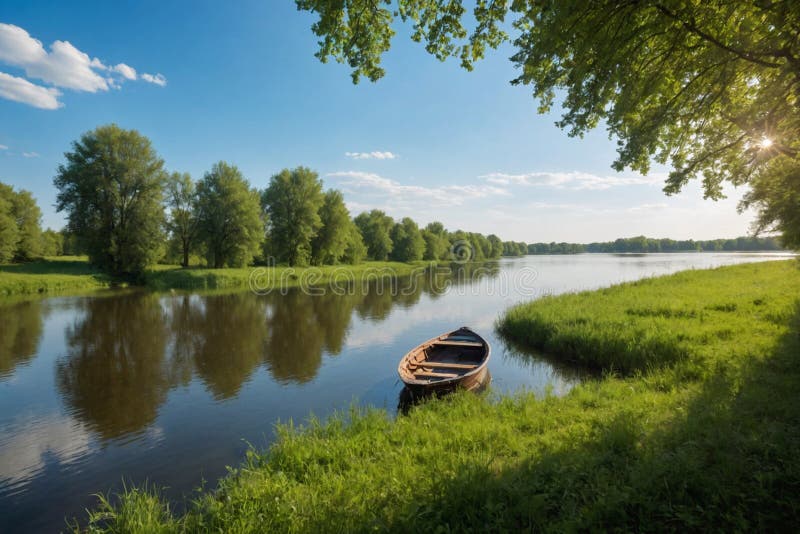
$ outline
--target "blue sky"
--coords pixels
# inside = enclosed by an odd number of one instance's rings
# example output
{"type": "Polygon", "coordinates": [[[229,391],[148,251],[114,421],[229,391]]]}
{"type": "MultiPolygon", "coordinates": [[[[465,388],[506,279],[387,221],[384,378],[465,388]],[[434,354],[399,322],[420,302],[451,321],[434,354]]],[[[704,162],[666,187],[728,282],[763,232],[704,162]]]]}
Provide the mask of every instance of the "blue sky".
{"type": "Polygon", "coordinates": [[[197,180],[219,159],[236,164],[255,187],[261,188],[281,168],[305,165],[318,171],[326,186],[342,189],[353,214],[379,207],[395,217],[410,216],[422,224],[439,219],[449,228],[494,233],[506,239],[531,241],[590,241],[637,235],[701,239],[745,235],[753,215],[735,212],[742,191],[730,190],[728,200],[705,201],[696,183],[674,198],[660,192],[667,169],[657,167],[649,176],[611,170],[615,145],[601,128],[582,139],[573,139],[553,125],[558,115],[538,115],[529,89],[508,84],[515,75],[509,47],[493,52],[471,72],[462,71],[455,61],[440,63],[407,38],[402,28],[383,62],[388,74],[380,82],[352,85],[347,66],[317,61],[312,15],[297,11],[292,0],[218,2],[49,2],[4,0],[0,18],[0,181],[32,191],[39,200],[46,226],[61,227],[64,215],[55,213],[52,179],[72,141],[95,126],[113,122],[149,136],[169,170],[190,172],[197,180]]]}

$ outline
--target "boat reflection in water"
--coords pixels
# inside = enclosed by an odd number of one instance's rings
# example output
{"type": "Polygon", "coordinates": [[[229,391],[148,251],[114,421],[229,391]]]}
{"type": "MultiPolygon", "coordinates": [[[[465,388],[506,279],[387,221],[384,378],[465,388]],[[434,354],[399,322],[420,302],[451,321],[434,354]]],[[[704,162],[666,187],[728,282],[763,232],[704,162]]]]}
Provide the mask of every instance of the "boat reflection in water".
{"type": "MultiPolygon", "coordinates": [[[[431,398],[440,398],[464,388],[456,387],[451,389],[423,390],[414,390],[404,386],[399,395],[397,411],[398,415],[408,415],[411,408],[431,398]]],[[[478,394],[485,392],[492,381],[491,372],[487,369],[482,381],[474,385],[474,386],[468,390],[478,394]]]]}

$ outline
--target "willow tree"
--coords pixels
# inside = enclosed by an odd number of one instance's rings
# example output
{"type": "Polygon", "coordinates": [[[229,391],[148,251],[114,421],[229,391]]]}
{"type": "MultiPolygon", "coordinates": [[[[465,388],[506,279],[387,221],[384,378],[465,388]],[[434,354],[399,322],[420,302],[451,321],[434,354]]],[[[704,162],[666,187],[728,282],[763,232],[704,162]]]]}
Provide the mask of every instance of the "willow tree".
{"type": "Polygon", "coordinates": [[[65,154],[67,162],[59,167],[54,183],[58,191],[56,207],[58,211],[66,211],[68,216],[68,230],[78,236],[86,247],[92,262],[104,269],[116,274],[140,275],[147,266],[155,262],[163,254],[163,188],[166,175],[163,169],[163,161],[158,157],[149,140],[134,130],[124,130],[115,125],[99,127],[85,134],[73,144],[73,150],[65,154]]]}
{"type": "Polygon", "coordinates": [[[521,73],[511,83],[530,87],[544,114],[562,97],[564,112],[557,124],[572,136],[580,136],[603,122],[618,144],[618,156],[612,166],[619,171],[628,168],[647,174],[653,162],[672,166],[663,191],[670,195],[679,192],[690,179],[701,178],[706,199],[723,199],[723,183],[753,185],[740,208],[752,206],[760,212],[755,230],[780,229],[787,244],[800,248],[800,162],[798,156],[800,137],[800,3],[795,1],[769,1],[709,2],[705,0],[620,1],[616,0],[482,0],[474,3],[470,21],[462,1],[377,0],[296,0],[297,7],[319,15],[311,30],[320,37],[318,58],[348,63],[355,83],[362,75],[374,81],[384,76],[380,58],[390,48],[396,17],[412,25],[412,39],[424,43],[427,51],[442,60],[455,56],[467,70],[490,49],[510,40],[516,49],[511,59],[521,73]],[[513,40],[503,29],[511,26],[513,40]]]}

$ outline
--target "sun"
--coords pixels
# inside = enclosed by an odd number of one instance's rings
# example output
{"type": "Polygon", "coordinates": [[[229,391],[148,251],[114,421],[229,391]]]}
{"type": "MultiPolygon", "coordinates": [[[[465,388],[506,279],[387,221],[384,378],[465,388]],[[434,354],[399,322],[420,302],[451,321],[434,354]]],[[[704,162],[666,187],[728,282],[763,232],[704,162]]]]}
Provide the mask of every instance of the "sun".
{"type": "Polygon", "coordinates": [[[765,136],[762,139],[759,143],[760,148],[765,149],[766,149],[770,148],[773,144],[773,140],[765,136]]]}

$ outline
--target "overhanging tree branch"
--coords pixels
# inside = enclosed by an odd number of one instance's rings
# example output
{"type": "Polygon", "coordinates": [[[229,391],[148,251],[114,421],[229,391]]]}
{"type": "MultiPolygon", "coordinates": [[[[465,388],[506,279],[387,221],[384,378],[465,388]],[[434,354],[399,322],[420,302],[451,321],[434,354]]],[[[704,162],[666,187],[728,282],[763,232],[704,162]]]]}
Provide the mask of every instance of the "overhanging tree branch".
{"type": "Polygon", "coordinates": [[[707,32],[702,30],[692,21],[687,21],[683,20],[675,13],[660,4],[654,5],[658,11],[679,23],[685,28],[692,33],[713,44],[719,48],[734,54],[740,58],[769,68],[780,68],[782,64],[767,61],[757,58],[751,53],[739,50],[727,45],[707,32]]]}

